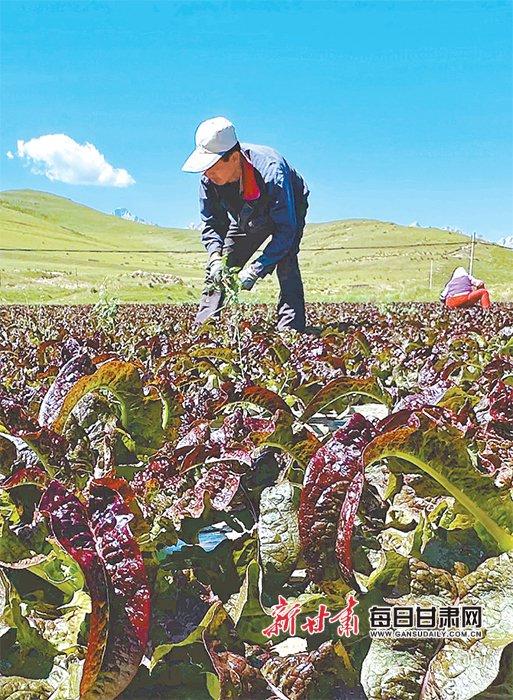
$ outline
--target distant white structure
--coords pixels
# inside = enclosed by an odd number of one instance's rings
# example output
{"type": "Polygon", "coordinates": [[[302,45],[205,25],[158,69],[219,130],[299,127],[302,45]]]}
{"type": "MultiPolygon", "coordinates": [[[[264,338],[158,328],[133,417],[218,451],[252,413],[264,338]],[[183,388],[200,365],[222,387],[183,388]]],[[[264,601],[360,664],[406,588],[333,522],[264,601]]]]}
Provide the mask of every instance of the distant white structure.
{"type": "Polygon", "coordinates": [[[198,223],[194,222],[190,222],[187,228],[191,230],[196,230],[201,231],[203,228],[203,224],[202,222],[198,223]]]}
{"type": "MultiPolygon", "coordinates": [[[[467,232],[460,228],[452,226],[444,226],[440,227],[436,226],[430,227],[421,225],[417,220],[408,225],[408,227],[415,228],[436,228],[441,230],[466,236],[472,238],[473,234],[467,232]]],[[[508,236],[494,242],[505,247],[513,248],[513,236],[508,236]]],[[[476,239],[483,241],[490,241],[484,234],[476,233],[476,239]]]]}
{"type": "Polygon", "coordinates": [[[111,213],[116,217],[142,224],[153,226],[159,226],[151,222],[145,220],[135,215],[126,208],[117,208],[111,213]]]}
{"type": "Polygon", "coordinates": [[[513,250],[513,235],[509,236],[507,236],[502,238],[497,241],[497,244],[503,246],[503,247],[512,248],[513,250]]]}
{"type": "Polygon", "coordinates": [[[448,226],[444,226],[446,227],[441,227],[441,230],[457,233],[465,235],[470,235],[472,234],[468,234],[461,229],[456,227],[448,226]]]}
{"type": "Polygon", "coordinates": [[[471,235],[472,234],[467,234],[461,229],[456,227],[450,226],[445,226],[441,227],[435,226],[425,226],[421,224],[417,221],[413,221],[412,223],[408,224],[408,227],[417,228],[439,228],[440,230],[467,235],[471,235]]]}

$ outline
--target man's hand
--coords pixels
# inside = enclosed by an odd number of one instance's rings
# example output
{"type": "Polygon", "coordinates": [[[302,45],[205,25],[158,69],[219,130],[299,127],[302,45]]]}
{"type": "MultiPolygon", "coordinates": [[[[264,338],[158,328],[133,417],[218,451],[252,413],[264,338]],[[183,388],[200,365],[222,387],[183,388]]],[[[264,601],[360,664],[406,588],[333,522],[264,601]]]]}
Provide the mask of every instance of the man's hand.
{"type": "Polygon", "coordinates": [[[239,273],[239,278],[242,290],[250,291],[253,287],[259,278],[257,271],[253,264],[248,266],[239,273]]]}
{"type": "Polygon", "coordinates": [[[207,272],[209,281],[213,284],[219,284],[221,280],[222,273],[223,267],[222,255],[218,253],[214,253],[210,256],[207,267],[207,272]]]}

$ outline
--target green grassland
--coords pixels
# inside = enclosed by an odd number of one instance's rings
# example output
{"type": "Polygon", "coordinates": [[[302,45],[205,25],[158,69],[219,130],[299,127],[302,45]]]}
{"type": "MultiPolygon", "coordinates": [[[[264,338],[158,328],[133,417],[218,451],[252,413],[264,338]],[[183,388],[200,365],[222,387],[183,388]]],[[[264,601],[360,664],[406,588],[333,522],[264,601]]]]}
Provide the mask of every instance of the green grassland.
{"type": "MultiPolygon", "coordinates": [[[[0,251],[0,303],[95,303],[101,294],[124,302],[191,302],[197,299],[202,287],[206,257],[198,231],[149,226],[119,219],[58,196],[31,190],[13,190],[0,193],[0,248],[30,248],[28,252],[0,251]],[[132,252],[119,253],[107,250],[132,252]]],[[[305,231],[300,259],[308,301],[368,301],[375,302],[435,300],[454,267],[468,264],[470,245],[468,236],[432,228],[412,228],[374,220],[356,219],[308,225],[305,231]],[[431,260],[433,264],[433,287],[429,290],[429,274],[431,260]]],[[[475,253],[474,275],[485,278],[493,300],[513,301],[513,251],[488,243],[478,242],[475,253]]],[[[247,297],[248,301],[276,301],[277,285],[274,275],[265,279],[247,297]]]]}

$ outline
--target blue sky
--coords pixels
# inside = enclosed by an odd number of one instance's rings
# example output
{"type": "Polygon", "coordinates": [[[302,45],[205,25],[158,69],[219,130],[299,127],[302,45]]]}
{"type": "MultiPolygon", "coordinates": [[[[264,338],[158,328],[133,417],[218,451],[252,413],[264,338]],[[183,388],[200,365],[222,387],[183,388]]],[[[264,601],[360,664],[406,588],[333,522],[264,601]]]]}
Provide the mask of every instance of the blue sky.
{"type": "Polygon", "coordinates": [[[2,0],[1,189],[34,188],[62,195],[107,212],[121,205],[158,224],[183,227],[197,220],[197,176],[180,172],[181,165],[193,147],[194,130],[201,120],[223,114],[235,123],[240,140],[274,146],[305,176],[311,188],[310,222],[349,218],[374,218],[406,224],[417,219],[422,225],[455,226],[494,238],[513,234],[512,173],[512,2],[407,2],[286,2],[172,2],[30,2],[2,0]],[[65,134],[79,144],[91,143],[114,168],[125,170],[136,183],[125,187],[68,184],[32,173],[26,157],[17,157],[17,143],[50,134],[65,134]]]}

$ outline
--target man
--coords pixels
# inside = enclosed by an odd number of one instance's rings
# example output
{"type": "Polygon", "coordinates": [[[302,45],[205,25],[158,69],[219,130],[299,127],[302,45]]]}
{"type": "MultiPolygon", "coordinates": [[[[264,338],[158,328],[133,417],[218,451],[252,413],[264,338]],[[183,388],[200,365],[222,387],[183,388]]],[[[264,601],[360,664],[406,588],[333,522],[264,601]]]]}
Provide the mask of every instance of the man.
{"type": "Polygon", "coordinates": [[[238,142],[233,124],[223,116],[203,121],[197,129],[195,138],[196,148],[181,169],[187,172],[203,172],[200,182],[200,212],[203,223],[202,241],[209,255],[206,273],[207,286],[201,299],[195,322],[200,323],[219,310],[223,304],[224,294],[219,288],[223,267],[222,257],[227,255],[227,267],[243,267],[239,275],[241,288],[250,291],[257,281],[276,270],[280,288],[278,307],[278,330],[293,329],[303,331],[305,327],[305,308],[303,287],[298,262],[299,246],[305,223],[309,190],[303,179],[285,160],[279,153],[269,147],[238,142]],[[249,260],[268,237],[272,237],[261,254],[247,266],[249,260]]]}

